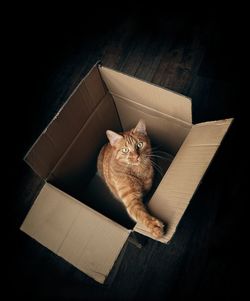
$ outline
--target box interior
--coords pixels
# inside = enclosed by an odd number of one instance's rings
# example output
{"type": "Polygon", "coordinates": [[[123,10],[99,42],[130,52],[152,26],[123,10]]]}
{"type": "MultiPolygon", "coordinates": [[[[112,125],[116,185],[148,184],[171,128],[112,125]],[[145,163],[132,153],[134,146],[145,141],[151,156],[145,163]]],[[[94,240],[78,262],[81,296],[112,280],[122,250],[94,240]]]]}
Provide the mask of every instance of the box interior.
{"type": "MultiPolygon", "coordinates": [[[[144,200],[146,204],[157,187],[170,164],[175,154],[188,133],[191,126],[177,119],[176,120],[157,110],[152,103],[148,107],[137,102],[137,99],[130,100],[123,91],[118,94],[114,94],[111,89],[107,89],[105,84],[102,80],[104,94],[100,101],[94,109],[89,118],[79,132],[77,136],[66,152],[50,174],[47,181],[92,208],[125,227],[129,229],[134,229],[135,223],[128,215],[122,203],[116,200],[109,191],[104,182],[96,172],[96,163],[98,154],[103,144],[107,142],[106,134],[105,133],[107,129],[118,131],[122,131],[134,127],[140,118],[144,119],[146,123],[149,136],[152,142],[152,146],[165,153],[157,153],[163,158],[156,158],[155,163],[160,167],[155,170],[155,178],[153,187],[144,200]],[[180,127],[184,128],[180,132],[180,127]]],[[[81,92],[83,87],[79,87],[81,92]]],[[[81,94],[76,95],[81,98],[81,94]]]]}
{"type": "Polygon", "coordinates": [[[157,163],[160,167],[155,172],[155,180],[153,188],[145,199],[146,203],[148,201],[157,187],[175,155],[192,127],[191,118],[191,105],[189,100],[183,101],[183,97],[177,94],[146,83],[107,68],[100,66],[94,68],[75,90],[69,99],[28,154],[29,158],[28,162],[33,161],[38,172],[51,184],[127,228],[132,229],[135,224],[129,217],[123,205],[114,198],[96,172],[96,163],[98,154],[102,146],[107,143],[106,130],[110,129],[117,132],[133,128],[141,117],[146,121],[147,131],[153,147],[168,154],[160,153],[165,159],[158,158],[157,163]],[[169,98],[176,108],[162,104],[169,98]]]}

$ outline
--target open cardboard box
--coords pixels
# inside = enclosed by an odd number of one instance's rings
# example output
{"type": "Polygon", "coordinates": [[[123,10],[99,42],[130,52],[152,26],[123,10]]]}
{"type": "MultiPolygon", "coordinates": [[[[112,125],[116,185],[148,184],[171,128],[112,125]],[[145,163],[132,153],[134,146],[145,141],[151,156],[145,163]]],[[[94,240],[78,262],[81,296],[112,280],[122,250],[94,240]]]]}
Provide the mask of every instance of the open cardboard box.
{"type": "Polygon", "coordinates": [[[45,246],[100,283],[104,282],[129,236],[132,230],[151,237],[143,225],[133,223],[120,203],[114,199],[96,173],[96,162],[98,153],[107,140],[105,132],[109,129],[116,131],[126,130],[135,126],[140,118],[146,121],[147,131],[154,145],[173,155],[173,160],[148,203],[149,210],[168,225],[165,237],[159,241],[163,243],[169,242],[200,181],[220,144],[233,119],[192,124],[191,100],[184,96],[102,66],[96,64],[80,83],[60,110],[26,155],[25,160],[38,175],[46,181],[20,229],[45,246]]]}

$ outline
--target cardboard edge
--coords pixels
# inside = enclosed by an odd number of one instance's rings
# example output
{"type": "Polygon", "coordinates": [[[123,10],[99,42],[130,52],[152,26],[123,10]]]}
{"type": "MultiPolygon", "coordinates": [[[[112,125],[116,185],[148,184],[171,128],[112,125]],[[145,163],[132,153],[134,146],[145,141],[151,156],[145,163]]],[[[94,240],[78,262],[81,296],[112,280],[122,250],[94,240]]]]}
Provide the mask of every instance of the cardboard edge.
{"type": "Polygon", "coordinates": [[[154,83],[150,82],[146,80],[141,79],[127,73],[125,73],[121,71],[116,70],[112,68],[105,66],[100,63],[99,64],[97,67],[98,67],[100,71],[101,68],[108,69],[115,72],[119,73],[127,77],[130,77],[134,79],[138,80],[147,84],[155,86],[156,88],[160,88],[161,90],[165,90],[172,93],[185,98],[188,101],[190,101],[191,107],[192,110],[192,98],[177,92],[172,90],[158,85],[154,83]]]}
{"type": "Polygon", "coordinates": [[[80,201],[76,198],[67,193],[53,185],[47,182],[45,184],[52,188],[53,189],[60,192],[65,195],[77,202],[80,206],[82,206],[86,208],[94,214],[99,216],[103,218],[108,222],[114,223],[116,225],[120,228],[124,229],[125,231],[126,229],[129,234],[131,231],[131,230],[124,227],[118,223],[109,218],[101,213],[88,206],[83,202],[80,201]]]}
{"type": "Polygon", "coordinates": [[[93,70],[95,68],[97,68],[98,72],[99,72],[98,66],[100,65],[100,60],[98,60],[89,70],[85,75],[80,81],[70,94],[66,99],[66,100],[56,113],[52,119],[49,122],[45,128],[40,134],[34,142],[29,148],[28,150],[23,157],[23,160],[31,167],[27,160],[27,158],[35,145],[43,134],[47,132],[47,130],[52,123],[56,120],[60,113],[70,100],[70,99],[72,96],[77,90],[82,83],[89,75],[93,70]]]}
{"type": "Polygon", "coordinates": [[[229,124],[228,127],[227,131],[226,131],[224,136],[225,136],[228,130],[231,126],[235,118],[231,117],[232,118],[226,118],[218,120],[211,121],[207,121],[195,124],[192,126],[199,127],[205,126],[209,124],[218,125],[218,126],[224,124],[228,123],[229,124]]]}

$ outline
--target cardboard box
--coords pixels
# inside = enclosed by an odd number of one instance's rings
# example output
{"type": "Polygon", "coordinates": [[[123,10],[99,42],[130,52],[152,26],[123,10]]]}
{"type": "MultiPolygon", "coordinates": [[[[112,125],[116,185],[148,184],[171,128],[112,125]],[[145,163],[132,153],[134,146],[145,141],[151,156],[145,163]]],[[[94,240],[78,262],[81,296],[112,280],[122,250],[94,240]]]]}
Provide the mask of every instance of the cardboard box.
{"type": "Polygon", "coordinates": [[[38,175],[45,180],[45,184],[21,226],[21,230],[76,267],[100,283],[104,282],[131,232],[136,231],[144,235],[152,237],[141,224],[134,225],[119,202],[113,199],[96,175],[96,160],[101,147],[107,142],[106,129],[117,131],[131,129],[142,117],[146,122],[148,133],[153,143],[174,156],[174,159],[161,181],[148,204],[149,210],[156,216],[168,224],[168,230],[161,242],[166,243],[170,241],[181,218],[233,119],[206,122],[198,124],[192,124],[191,100],[184,96],[102,66],[96,64],[80,83],[60,110],[26,155],[25,160],[38,175]]]}

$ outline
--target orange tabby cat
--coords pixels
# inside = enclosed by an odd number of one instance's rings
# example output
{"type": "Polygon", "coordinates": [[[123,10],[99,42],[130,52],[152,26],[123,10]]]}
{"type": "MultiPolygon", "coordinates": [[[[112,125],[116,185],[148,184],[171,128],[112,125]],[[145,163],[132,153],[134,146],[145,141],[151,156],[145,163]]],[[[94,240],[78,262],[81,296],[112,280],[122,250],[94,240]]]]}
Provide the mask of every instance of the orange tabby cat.
{"type": "Polygon", "coordinates": [[[151,148],[150,141],[147,135],[145,122],[141,119],[134,129],[119,134],[109,130],[106,132],[109,140],[108,144],[104,145],[98,157],[97,167],[100,174],[115,197],[123,202],[130,217],[135,221],[144,224],[150,232],[155,238],[159,238],[163,236],[164,232],[164,224],[153,216],[149,214],[142,200],[144,194],[149,191],[152,185],[154,173],[150,157],[151,157],[151,148]]]}

